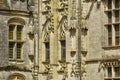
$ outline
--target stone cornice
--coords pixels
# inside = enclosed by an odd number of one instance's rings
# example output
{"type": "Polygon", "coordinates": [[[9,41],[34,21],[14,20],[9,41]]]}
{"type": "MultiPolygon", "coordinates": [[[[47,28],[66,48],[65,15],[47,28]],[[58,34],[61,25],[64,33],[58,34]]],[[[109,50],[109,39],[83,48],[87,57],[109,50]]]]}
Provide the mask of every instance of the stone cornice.
{"type": "Polygon", "coordinates": [[[30,15],[28,11],[24,11],[12,10],[8,10],[0,9],[0,13],[1,15],[5,15],[12,16],[10,15],[19,16],[29,17],[30,15]]]}
{"type": "Polygon", "coordinates": [[[21,71],[32,72],[32,71],[24,67],[25,68],[20,68],[16,66],[10,65],[9,66],[1,67],[0,66],[0,71],[15,71],[13,70],[21,71]]]}
{"type": "Polygon", "coordinates": [[[100,62],[113,61],[119,61],[120,58],[118,57],[108,57],[104,58],[100,58],[88,59],[86,61],[87,63],[100,62]]]}

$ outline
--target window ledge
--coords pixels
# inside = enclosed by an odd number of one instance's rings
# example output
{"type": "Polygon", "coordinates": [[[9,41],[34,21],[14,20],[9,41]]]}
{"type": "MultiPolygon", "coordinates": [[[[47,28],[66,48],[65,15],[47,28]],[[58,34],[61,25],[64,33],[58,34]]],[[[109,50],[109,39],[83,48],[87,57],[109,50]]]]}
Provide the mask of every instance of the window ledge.
{"type": "Polygon", "coordinates": [[[14,59],[12,58],[9,58],[9,61],[13,62],[17,60],[14,59]]]}
{"type": "Polygon", "coordinates": [[[106,46],[102,48],[106,50],[113,49],[120,49],[120,45],[118,46],[106,46]]]}
{"type": "Polygon", "coordinates": [[[47,61],[43,61],[42,63],[45,64],[49,64],[51,62],[47,61]]]}
{"type": "Polygon", "coordinates": [[[10,62],[23,62],[25,60],[19,59],[9,59],[10,62]]]}
{"type": "Polygon", "coordinates": [[[120,77],[105,77],[105,79],[120,79],[120,77]]]}
{"type": "Polygon", "coordinates": [[[64,63],[67,61],[62,59],[61,60],[57,60],[59,61],[57,62],[64,63]]]}
{"type": "Polygon", "coordinates": [[[15,61],[19,62],[23,62],[23,60],[22,59],[18,59],[15,61]]]}

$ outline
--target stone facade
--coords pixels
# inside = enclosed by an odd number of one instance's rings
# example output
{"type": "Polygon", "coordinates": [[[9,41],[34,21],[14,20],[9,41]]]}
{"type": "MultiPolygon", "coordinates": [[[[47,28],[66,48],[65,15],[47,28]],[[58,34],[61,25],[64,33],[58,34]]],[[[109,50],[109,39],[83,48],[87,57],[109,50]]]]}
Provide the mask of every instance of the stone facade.
{"type": "Polygon", "coordinates": [[[120,80],[120,66],[119,57],[120,49],[119,51],[120,39],[119,15],[120,1],[118,0],[1,0],[0,5],[0,43],[1,41],[0,48],[0,80],[120,80]]]}

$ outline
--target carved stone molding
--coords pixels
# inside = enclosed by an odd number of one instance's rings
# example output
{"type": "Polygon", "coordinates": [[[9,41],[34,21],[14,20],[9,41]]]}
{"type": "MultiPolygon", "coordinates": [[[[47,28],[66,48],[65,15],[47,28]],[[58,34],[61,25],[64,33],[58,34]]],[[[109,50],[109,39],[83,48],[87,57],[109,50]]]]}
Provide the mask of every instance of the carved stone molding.
{"type": "Polygon", "coordinates": [[[66,17],[62,17],[59,23],[58,31],[59,33],[59,40],[65,40],[65,37],[66,33],[65,33],[68,26],[68,23],[66,17]]]}
{"type": "Polygon", "coordinates": [[[52,72],[52,68],[49,62],[43,61],[45,62],[42,62],[45,68],[43,72],[43,74],[48,74],[52,72]]]}
{"type": "Polygon", "coordinates": [[[68,0],[59,0],[57,11],[58,9],[58,13],[59,11],[61,15],[66,15],[67,17],[68,9],[68,0]]]}
{"type": "Polygon", "coordinates": [[[79,77],[80,75],[80,67],[77,66],[80,66],[80,63],[74,61],[70,64],[72,65],[70,76],[73,77],[79,77]]]}
{"type": "Polygon", "coordinates": [[[68,63],[67,62],[63,60],[59,60],[58,64],[59,66],[59,70],[56,72],[64,74],[63,75],[63,79],[61,80],[65,80],[68,76],[68,71],[67,67],[68,63]]]}
{"type": "Polygon", "coordinates": [[[47,80],[49,80],[53,78],[53,74],[52,71],[53,69],[50,63],[46,61],[42,62],[45,68],[43,72],[42,73],[42,74],[46,74],[46,76],[47,80]]]}

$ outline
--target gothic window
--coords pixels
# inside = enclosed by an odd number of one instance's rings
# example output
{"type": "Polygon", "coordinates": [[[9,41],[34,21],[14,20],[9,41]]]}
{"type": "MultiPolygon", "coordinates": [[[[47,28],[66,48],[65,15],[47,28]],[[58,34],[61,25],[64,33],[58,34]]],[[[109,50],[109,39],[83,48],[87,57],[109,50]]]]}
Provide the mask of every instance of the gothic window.
{"type": "Polygon", "coordinates": [[[9,37],[8,35],[9,39],[9,56],[10,60],[13,59],[11,60],[18,59],[22,59],[23,49],[22,51],[24,41],[23,38],[23,31],[24,25],[18,22],[19,21],[14,21],[17,19],[12,19],[10,20],[8,26],[9,24],[9,37]]]}
{"type": "Polygon", "coordinates": [[[48,36],[50,36],[47,29],[45,29],[44,40],[45,52],[45,60],[46,62],[50,62],[50,37],[48,36]]]}
{"type": "Polygon", "coordinates": [[[59,45],[60,51],[60,57],[61,55],[60,59],[63,61],[66,61],[66,39],[65,28],[67,27],[67,23],[65,22],[67,22],[66,17],[62,17],[62,19],[61,19],[58,31],[59,35],[58,34],[59,38],[60,46],[59,45]]]}
{"type": "Polygon", "coordinates": [[[64,40],[59,41],[61,42],[61,60],[65,61],[66,59],[66,41],[64,40]]]}
{"type": "Polygon", "coordinates": [[[49,42],[45,42],[45,59],[48,63],[50,60],[50,46],[49,42]]]}
{"type": "Polygon", "coordinates": [[[120,9],[119,11],[120,5],[119,7],[120,3],[120,0],[106,0],[106,7],[107,7],[105,11],[106,15],[107,15],[107,19],[108,19],[106,24],[104,25],[107,27],[108,39],[107,38],[108,42],[107,40],[108,46],[116,46],[120,45],[120,9]]]}

